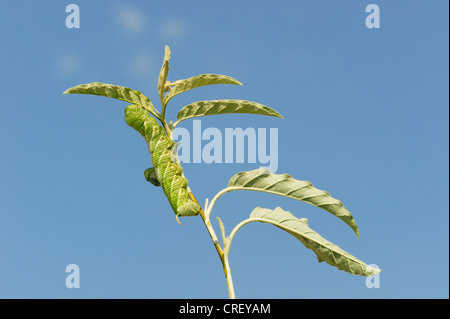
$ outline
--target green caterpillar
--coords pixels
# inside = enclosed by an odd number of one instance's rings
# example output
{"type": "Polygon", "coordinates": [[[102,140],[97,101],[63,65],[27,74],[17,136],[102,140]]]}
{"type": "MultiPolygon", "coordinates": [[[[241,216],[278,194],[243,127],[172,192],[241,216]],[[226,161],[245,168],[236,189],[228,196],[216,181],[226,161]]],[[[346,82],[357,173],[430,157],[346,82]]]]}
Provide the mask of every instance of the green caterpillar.
{"type": "Polygon", "coordinates": [[[176,158],[172,153],[172,149],[175,144],[166,134],[164,130],[147,111],[136,105],[130,105],[125,108],[125,120],[127,124],[139,132],[145,138],[151,155],[152,161],[154,167],[146,170],[145,175],[146,179],[157,186],[161,186],[178,220],[178,216],[194,216],[198,214],[200,210],[200,206],[189,197],[187,185],[188,181],[183,176],[183,171],[176,158]]]}

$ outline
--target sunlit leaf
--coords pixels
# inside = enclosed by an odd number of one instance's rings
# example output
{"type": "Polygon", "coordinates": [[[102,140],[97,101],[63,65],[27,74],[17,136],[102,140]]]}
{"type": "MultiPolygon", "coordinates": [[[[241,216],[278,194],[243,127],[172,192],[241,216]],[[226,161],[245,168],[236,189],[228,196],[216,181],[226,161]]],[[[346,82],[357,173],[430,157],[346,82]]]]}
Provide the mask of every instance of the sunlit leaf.
{"type": "Polygon", "coordinates": [[[148,110],[153,110],[153,105],[149,99],[149,98],[144,95],[140,92],[126,87],[109,84],[102,83],[98,82],[92,82],[94,83],[83,84],[70,88],[62,94],[86,94],[102,96],[116,99],[128,102],[141,107],[148,110]]]}
{"type": "Polygon", "coordinates": [[[212,115],[229,114],[241,113],[265,115],[283,118],[278,112],[267,106],[254,102],[242,100],[211,100],[207,101],[197,101],[182,108],[177,115],[177,123],[190,118],[212,115]]]}
{"type": "Polygon", "coordinates": [[[165,98],[165,103],[175,96],[182,93],[195,88],[209,85],[220,84],[227,84],[242,85],[240,82],[233,78],[228,76],[215,74],[204,74],[196,76],[187,79],[179,80],[169,84],[170,89],[168,93],[165,98]]]}
{"type": "Polygon", "coordinates": [[[382,270],[372,267],[346,252],[334,244],[324,238],[308,226],[308,221],[306,218],[298,219],[289,212],[278,207],[274,210],[262,208],[259,207],[254,209],[250,215],[249,222],[261,222],[271,224],[287,232],[296,238],[309,249],[313,250],[317,257],[319,262],[325,262],[339,269],[347,272],[353,275],[371,276],[376,274],[382,270]]]}
{"type": "Polygon", "coordinates": [[[342,220],[353,229],[357,236],[359,236],[358,228],[351,213],[343,206],[342,202],[330,196],[328,192],[315,188],[310,182],[298,180],[287,174],[275,174],[266,169],[258,169],[250,171],[246,171],[235,174],[229,181],[228,189],[233,190],[249,190],[265,192],[279,195],[299,200],[321,208],[336,216],[342,220]]]}

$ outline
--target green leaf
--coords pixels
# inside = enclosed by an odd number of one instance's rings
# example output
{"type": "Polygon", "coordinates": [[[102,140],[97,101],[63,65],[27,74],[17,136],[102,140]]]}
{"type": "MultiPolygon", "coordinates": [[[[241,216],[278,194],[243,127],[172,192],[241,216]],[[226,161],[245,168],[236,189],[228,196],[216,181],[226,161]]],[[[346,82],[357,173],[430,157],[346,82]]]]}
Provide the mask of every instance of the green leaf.
{"type": "Polygon", "coordinates": [[[317,257],[319,262],[325,262],[339,269],[347,272],[353,275],[372,276],[382,271],[372,267],[346,252],[334,244],[324,238],[308,226],[308,221],[306,218],[298,219],[289,212],[278,207],[274,210],[257,207],[251,213],[248,222],[261,222],[271,224],[287,232],[296,238],[309,249],[313,250],[317,257]]]}
{"type": "Polygon", "coordinates": [[[176,124],[184,120],[191,118],[203,116],[225,114],[241,113],[256,114],[279,117],[280,118],[284,118],[279,113],[267,106],[254,102],[242,100],[211,100],[207,101],[197,101],[182,108],[177,115],[177,120],[176,124]]]}
{"type": "Polygon", "coordinates": [[[161,101],[163,101],[164,92],[166,91],[166,84],[167,76],[169,71],[169,67],[170,51],[169,47],[166,44],[165,49],[165,53],[163,62],[159,76],[158,83],[158,91],[161,101]]]}
{"type": "Polygon", "coordinates": [[[291,198],[305,202],[321,208],[325,210],[339,218],[352,228],[359,238],[359,233],[358,228],[351,213],[343,206],[342,202],[330,196],[328,192],[321,190],[315,188],[310,182],[297,180],[287,174],[275,174],[266,169],[258,169],[250,171],[246,171],[238,173],[231,178],[227,189],[232,190],[249,190],[265,192],[279,195],[291,198]]]}
{"type": "Polygon", "coordinates": [[[195,88],[209,85],[220,84],[228,84],[241,85],[243,84],[231,77],[223,75],[213,74],[204,74],[192,77],[187,79],[179,80],[169,84],[169,92],[165,98],[166,105],[170,99],[177,95],[187,91],[195,88]]]}
{"type": "Polygon", "coordinates": [[[92,82],[94,83],[83,84],[70,88],[62,94],[86,94],[102,96],[116,99],[128,102],[139,106],[150,111],[153,110],[153,105],[149,99],[149,98],[142,94],[141,92],[125,87],[97,82],[92,82]]]}

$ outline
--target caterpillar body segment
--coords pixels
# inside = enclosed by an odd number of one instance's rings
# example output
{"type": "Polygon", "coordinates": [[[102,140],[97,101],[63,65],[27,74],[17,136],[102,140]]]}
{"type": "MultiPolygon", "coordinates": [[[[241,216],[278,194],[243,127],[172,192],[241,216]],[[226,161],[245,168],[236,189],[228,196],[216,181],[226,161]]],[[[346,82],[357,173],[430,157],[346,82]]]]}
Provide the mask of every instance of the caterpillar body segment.
{"type": "Polygon", "coordinates": [[[172,149],[175,144],[166,134],[164,130],[148,112],[140,107],[135,105],[130,105],[125,108],[125,120],[127,124],[139,132],[145,138],[152,158],[153,168],[147,169],[144,173],[146,179],[156,186],[161,186],[170,204],[178,219],[178,216],[194,216],[198,214],[200,210],[200,206],[189,198],[187,185],[188,181],[183,175],[183,170],[173,153],[172,149]]]}

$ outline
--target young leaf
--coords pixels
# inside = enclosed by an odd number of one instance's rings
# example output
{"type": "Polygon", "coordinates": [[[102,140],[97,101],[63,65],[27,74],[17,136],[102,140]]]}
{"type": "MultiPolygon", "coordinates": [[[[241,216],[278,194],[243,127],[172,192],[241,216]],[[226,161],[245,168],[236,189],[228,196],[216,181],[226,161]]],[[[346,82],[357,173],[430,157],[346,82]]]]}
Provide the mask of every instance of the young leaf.
{"type": "Polygon", "coordinates": [[[141,92],[124,87],[115,85],[102,83],[98,82],[92,82],[94,83],[83,84],[70,88],[62,94],[86,94],[102,96],[116,99],[125,101],[139,106],[147,110],[152,111],[153,109],[153,105],[149,99],[149,98],[142,94],[141,92]]]}
{"type": "Polygon", "coordinates": [[[220,218],[218,217],[216,217],[218,221],[221,233],[222,239],[222,243],[225,247],[227,240],[227,238],[225,233],[225,229],[223,224],[220,218]]]}
{"type": "Polygon", "coordinates": [[[211,100],[207,101],[197,101],[182,108],[177,115],[177,120],[176,124],[184,120],[191,118],[203,116],[225,114],[241,113],[256,114],[279,117],[279,118],[283,118],[278,112],[264,105],[254,102],[242,100],[211,100]]]}
{"type": "Polygon", "coordinates": [[[241,85],[243,84],[231,77],[222,75],[214,74],[204,74],[192,77],[187,79],[179,80],[169,84],[170,89],[168,93],[165,98],[166,105],[170,99],[177,95],[187,91],[195,88],[209,85],[220,84],[228,84],[241,85]]]}
{"type": "Polygon", "coordinates": [[[267,169],[256,169],[256,170],[240,172],[233,176],[229,181],[228,190],[251,190],[271,193],[299,200],[321,208],[325,210],[339,218],[352,228],[359,238],[359,233],[358,228],[351,213],[343,206],[342,202],[331,197],[329,193],[315,188],[310,182],[297,180],[287,174],[276,174],[272,173],[267,169]]]}
{"type": "Polygon", "coordinates": [[[161,101],[163,101],[163,97],[164,93],[166,90],[166,81],[169,70],[170,49],[166,44],[165,49],[165,53],[162,67],[159,75],[158,86],[158,91],[161,101]]]}
{"type": "Polygon", "coordinates": [[[251,213],[248,222],[261,222],[271,224],[287,232],[299,240],[307,248],[313,250],[317,257],[319,262],[325,262],[339,269],[347,272],[353,275],[371,276],[381,271],[366,264],[360,260],[346,252],[334,244],[328,241],[308,226],[308,221],[306,218],[298,219],[289,212],[278,207],[274,210],[257,207],[251,213]]]}

